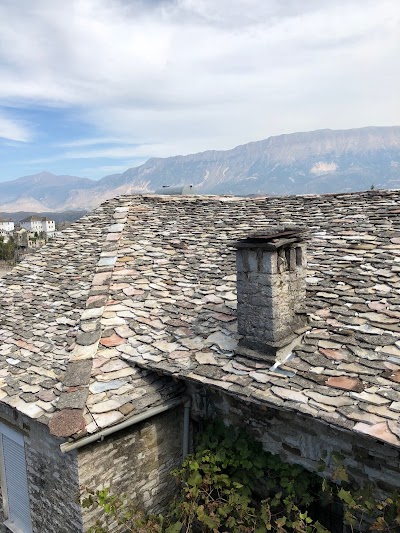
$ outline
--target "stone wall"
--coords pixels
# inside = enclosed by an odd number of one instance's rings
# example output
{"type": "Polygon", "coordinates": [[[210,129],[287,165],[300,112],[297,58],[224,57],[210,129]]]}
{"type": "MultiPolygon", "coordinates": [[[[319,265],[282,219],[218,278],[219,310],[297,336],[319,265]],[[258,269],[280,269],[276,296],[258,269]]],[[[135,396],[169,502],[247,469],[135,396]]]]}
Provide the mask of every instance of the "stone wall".
{"type": "MultiPolygon", "coordinates": [[[[183,409],[180,407],[151,418],[147,421],[123,430],[108,437],[102,442],[95,443],[79,449],[78,461],[81,487],[87,487],[91,489],[99,489],[110,485],[112,493],[118,494],[126,493],[136,506],[148,511],[159,512],[175,492],[175,482],[169,472],[180,465],[182,460],[183,424],[183,409]]],[[[84,530],[92,525],[101,514],[98,510],[83,510],[84,530]]]]}
{"type": "Polygon", "coordinates": [[[327,453],[325,460],[328,464],[325,474],[328,478],[337,465],[331,456],[334,452],[342,454],[344,458],[343,463],[351,479],[358,483],[372,482],[379,491],[388,492],[400,489],[400,450],[392,446],[359,433],[342,431],[307,416],[288,411],[282,411],[250,402],[245,402],[223,392],[213,392],[209,389],[192,387],[193,406],[192,413],[193,418],[210,417],[216,414],[230,425],[246,428],[257,440],[261,441],[265,450],[280,456],[286,462],[299,464],[311,471],[317,471],[320,459],[327,453]]]}
{"type": "MultiPolygon", "coordinates": [[[[262,244],[257,248],[242,248],[237,243],[237,288],[238,306],[237,310],[239,334],[243,335],[242,344],[257,350],[267,350],[271,347],[288,344],[292,339],[294,330],[304,325],[304,315],[298,313],[304,309],[306,292],[306,255],[304,245],[296,243],[275,250],[263,249],[262,244]]],[[[244,241],[243,246],[251,246],[244,241]]]]}
{"type": "Polygon", "coordinates": [[[81,531],[82,525],[79,501],[79,481],[77,465],[77,452],[61,453],[59,446],[61,441],[51,436],[44,424],[30,423],[31,431],[25,441],[29,488],[33,531],[39,533],[68,533],[81,531]]]}
{"type": "MultiPolygon", "coordinates": [[[[163,413],[144,422],[113,434],[101,442],[97,442],[64,454],[59,447],[62,441],[50,435],[46,426],[20,415],[0,403],[0,419],[24,435],[32,525],[34,533],[78,533],[87,529],[101,513],[97,511],[82,510],[79,504],[80,491],[81,487],[101,488],[110,484],[113,491],[120,494],[126,492],[138,507],[151,511],[159,512],[175,492],[175,482],[169,472],[180,465],[182,460],[183,426],[183,411],[182,407],[163,413]]],[[[5,519],[0,505],[0,531],[6,531],[2,524],[5,519]]]]}
{"type": "MultiPolygon", "coordinates": [[[[0,420],[24,434],[26,461],[32,525],[34,533],[67,533],[82,531],[82,527],[80,506],[78,502],[79,496],[79,488],[76,451],[65,455],[61,452],[59,446],[61,441],[50,435],[47,426],[24,417],[0,403],[0,420]]],[[[0,521],[4,521],[2,505],[0,521]]]]}

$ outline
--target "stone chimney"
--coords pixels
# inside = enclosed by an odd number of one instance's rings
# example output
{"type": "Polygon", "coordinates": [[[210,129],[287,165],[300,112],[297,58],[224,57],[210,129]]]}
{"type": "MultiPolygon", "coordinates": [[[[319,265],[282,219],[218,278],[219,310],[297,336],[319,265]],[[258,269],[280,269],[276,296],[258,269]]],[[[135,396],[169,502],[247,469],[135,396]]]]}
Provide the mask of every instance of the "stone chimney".
{"type": "Polygon", "coordinates": [[[269,232],[250,236],[235,243],[237,254],[238,331],[242,338],[239,344],[239,351],[251,357],[269,360],[282,359],[296,343],[306,324],[305,304],[306,284],[306,250],[303,238],[304,229],[293,227],[289,228],[275,228],[269,232]]]}

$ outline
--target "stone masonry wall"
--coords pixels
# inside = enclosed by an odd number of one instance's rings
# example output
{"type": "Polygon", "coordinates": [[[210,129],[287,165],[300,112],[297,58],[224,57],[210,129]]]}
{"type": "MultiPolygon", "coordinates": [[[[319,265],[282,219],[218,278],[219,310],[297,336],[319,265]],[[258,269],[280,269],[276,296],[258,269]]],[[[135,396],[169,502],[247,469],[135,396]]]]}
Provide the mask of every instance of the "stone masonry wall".
{"type": "Polygon", "coordinates": [[[293,329],[303,325],[304,318],[296,314],[304,307],[305,297],[305,286],[306,264],[305,251],[301,245],[296,244],[272,251],[261,249],[237,249],[238,332],[245,337],[243,341],[249,346],[256,349],[263,346],[277,343],[290,337],[293,333],[293,329]]]}
{"type": "Polygon", "coordinates": [[[61,441],[51,436],[44,425],[34,424],[26,441],[26,450],[33,530],[36,533],[67,533],[81,531],[82,526],[81,513],[79,502],[79,481],[77,465],[77,453],[73,451],[65,454],[60,451],[59,445],[61,441]]]}
{"type": "MultiPolygon", "coordinates": [[[[98,489],[109,486],[114,494],[126,493],[131,501],[138,507],[148,511],[159,512],[175,492],[175,482],[169,472],[180,465],[182,460],[183,424],[183,409],[180,407],[153,417],[147,421],[131,427],[109,436],[103,441],[86,446],[80,449],[78,459],[81,488],[87,487],[91,489],[98,489]]],[[[97,510],[83,510],[84,530],[91,526],[102,514],[97,510]]]]}
{"type": "Polygon", "coordinates": [[[325,451],[328,456],[324,459],[328,464],[325,474],[328,478],[337,465],[332,459],[333,452],[338,452],[345,457],[343,463],[351,479],[359,483],[372,482],[382,493],[400,489],[400,450],[390,445],[360,434],[340,431],[309,417],[289,411],[282,411],[253,403],[248,403],[223,393],[192,387],[193,402],[192,417],[210,417],[216,414],[230,425],[246,428],[257,440],[261,441],[265,450],[278,455],[285,461],[299,464],[311,471],[317,471],[319,462],[325,451]]]}
{"type": "MultiPolygon", "coordinates": [[[[2,422],[7,423],[14,429],[24,434],[26,462],[33,533],[69,533],[82,531],[82,527],[80,506],[78,503],[79,489],[76,451],[66,454],[61,453],[59,446],[61,441],[50,435],[46,426],[25,417],[0,404],[0,418],[2,422]]],[[[1,507],[1,524],[4,520],[3,511],[1,507]]]]}

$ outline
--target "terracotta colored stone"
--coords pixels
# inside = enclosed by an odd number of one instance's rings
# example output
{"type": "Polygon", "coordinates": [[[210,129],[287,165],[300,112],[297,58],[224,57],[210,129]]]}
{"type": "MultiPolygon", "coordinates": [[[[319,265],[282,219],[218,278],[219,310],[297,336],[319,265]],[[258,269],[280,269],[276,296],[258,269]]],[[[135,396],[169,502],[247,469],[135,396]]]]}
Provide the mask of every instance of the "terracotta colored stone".
{"type": "Polygon", "coordinates": [[[96,357],[93,361],[93,369],[97,369],[101,367],[102,365],[108,361],[108,359],[98,356],[100,357],[96,357]]]}
{"type": "Polygon", "coordinates": [[[342,327],[343,325],[344,324],[335,319],[329,318],[326,321],[327,324],[334,327],[342,327]]]}
{"type": "Polygon", "coordinates": [[[229,322],[235,320],[236,320],[236,318],[235,316],[222,313],[218,313],[213,316],[216,318],[216,319],[224,322],[229,322]]]}
{"type": "Polygon", "coordinates": [[[37,395],[39,399],[45,402],[49,402],[55,399],[56,397],[56,396],[51,388],[50,390],[44,390],[40,391],[37,395]]]}
{"type": "Polygon", "coordinates": [[[324,309],[319,309],[314,313],[317,315],[323,318],[324,318],[328,317],[331,313],[331,312],[329,308],[322,308],[324,309]]]}
{"type": "Polygon", "coordinates": [[[396,382],[396,383],[400,383],[400,371],[397,371],[389,376],[389,379],[396,382]]]}
{"type": "Polygon", "coordinates": [[[64,409],[57,412],[51,419],[49,423],[50,433],[58,437],[68,437],[82,430],[85,426],[85,421],[83,416],[81,410],[75,409],[64,409]]]}
{"type": "Polygon", "coordinates": [[[324,383],[328,386],[344,390],[350,390],[356,392],[361,392],[364,388],[364,387],[360,379],[344,376],[338,377],[331,377],[324,383]]]}
{"type": "Polygon", "coordinates": [[[334,360],[338,360],[338,361],[346,359],[345,354],[344,354],[339,350],[332,349],[326,348],[319,348],[319,352],[326,356],[328,358],[334,360]]]}
{"type": "Polygon", "coordinates": [[[387,304],[381,302],[373,301],[368,303],[368,307],[373,310],[379,311],[387,308],[387,304]]]}
{"type": "Polygon", "coordinates": [[[88,308],[93,307],[97,307],[99,306],[94,304],[98,304],[103,305],[106,303],[107,297],[103,295],[95,295],[89,297],[86,302],[86,307],[88,308]]]}
{"type": "Polygon", "coordinates": [[[393,371],[393,373],[399,371],[400,371],[400,367],[399,365],[388,361],[384,361],[383,363],[384,367],[388,369],[393,371]]]}
{"type": "Polygon", "coordinates": [[[103,285],[108,282],[111,278],[111,273],[109,272],[104,272],[102,273],[98,273],[94,275],[92,283],[93,286],[99,285],[103,285]]]}
{"type": "Polygon", "coordinates": [[[108,337],[104,338],[100,340],[100,344],[107,347],[112,347],[117,346],[127,341],[115,333],[108,337]]]}
{"type": "Polygon", "coordinates": [[[121,235],[121,233],[109,233],[106,238],[106,241],[116,241],[120,239],[121,235]]]}
{"type": "Polygon", "coordinates": [[[398,446],[400,443],[399,439],[390,431],[388,427],[387,422],[382,422],[372,425],[367,424],[360,422],[354,425],[354,430],[371,436],[398,446]]]}
{"type": "MultiPolygon", "coordinates": [[[[21,348],[23,348],[36,353],[39,352],[38,348],[37,348],[32,344],[29,343],[22,340],[18,340],[14,342],[14,344],[21,348]]],[[[11,340],[10,342],[12,342],[11,340]]]]}
{"type": "Polygon", "coordinates": [[[129,287],[123,288],[123,290],[124,294],[128,296],[139,295],[143,295],[144,293],[144,291],[140,289],[137,289],[131,286],[127,286],[129,287]]]}
{"type": "MultiPolygon", "coordinates": [[[[120,290],[126,288],[130,286],[129,284],[125,283],[113,283],[112,285],[111,283],[110,289],[114,291],[120,290]]],[[[110,302],[108,302],[108,305],[110,305],[110,302]]]]}

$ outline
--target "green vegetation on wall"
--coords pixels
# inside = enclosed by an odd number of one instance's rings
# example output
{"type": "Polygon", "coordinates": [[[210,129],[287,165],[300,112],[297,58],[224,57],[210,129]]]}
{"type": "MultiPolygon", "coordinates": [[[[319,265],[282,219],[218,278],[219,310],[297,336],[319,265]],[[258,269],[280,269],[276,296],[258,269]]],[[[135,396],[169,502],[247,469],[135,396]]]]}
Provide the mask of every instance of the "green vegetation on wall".
{"type": "MultiPolygon", "coordinates": [[[[124,531],[139,533],[176,533],[203,532],[262,533],[266,532],[289,533],[333,533],[329,521],[332,508],[342,510],[336,518],[344,522],[352,532],[359,531],[394,532],[400,530],[400,496],[396,494],[381,500],[370,486],[356,487],[351,485],[339,454],[333,458],[336,463],[333,483],[296,465],[285,463],[278,456],[263,451],[261,444],[255,441],[242,431],[215,421],[206,425],[198,440],[195,453],[186,458],[181,468],[172,473],[179,485],[179,492],[164,515],[146,515],[128,504],[124,495],[113,494],[108,488],[96,491],[88,491],[82,502],[84,508],[99,507],[103,508],[103,517],[89,532],[94,533],[107,533],[112,531],[109,524],[124,524],[124,531]]],[[[325,458],[321,458],[321,475],[325,469],[325,458]]]]}
{"type": "Polygon", "coordinates": [[[16,247],[13,239],[11,238],[7,241],[9,242],[4,242],[4,237],[0,235],[0,261],[8,261],[6,262],[14,261],[15,255],[15,251],[16,247]]]}

